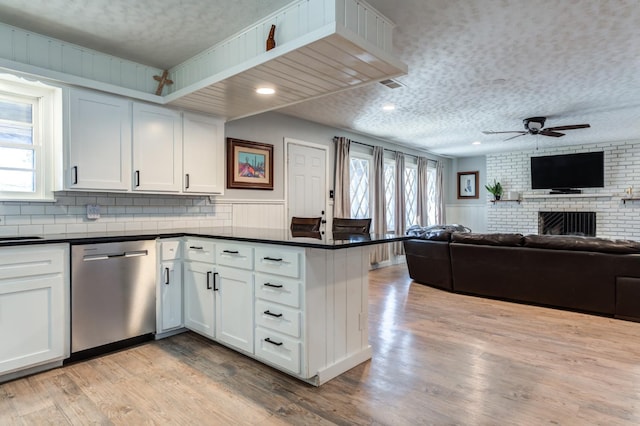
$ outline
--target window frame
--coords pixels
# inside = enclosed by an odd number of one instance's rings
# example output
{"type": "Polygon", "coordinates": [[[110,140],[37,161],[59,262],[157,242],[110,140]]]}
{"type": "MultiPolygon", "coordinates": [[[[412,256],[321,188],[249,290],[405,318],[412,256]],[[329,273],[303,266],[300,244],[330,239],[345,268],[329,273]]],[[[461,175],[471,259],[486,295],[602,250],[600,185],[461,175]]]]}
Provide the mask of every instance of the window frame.
{"type": "MultiPolygon", "coordinates": [[[[387,215],[385,227],[387,233],[395,233],[395,203],[397,203],[396,190],[395,192],[396,184],[396,170],[395,172],[396,164],[394,158],[384,158],[384,167],[389,166],[393,169],[392,177],[393,181],[392,189],[392,193],[390,198],[393,203],[393,209],[390,210],[394,213],[391,217],[393,220],[389,223],[390,217],[387,215]],[[392,226],[388,226],[391,222],[392,226]]],[[[387,203],[387,198],[389,194],[386,191],[386,186],[385,188],[385,210],[388,214],[387,203]]],[[[385,177],[385,186],[386,184],[386,175],[385,177]]]]}
{"type": "Polygon", "coordinates": [[[405,180],[404,184],[405,198],[405,228],[409,228],[410,226],[414,225],[418,222],[417,219],[417,163],[405,162],[405,168],[404,172],[405,180]],[[409,212],[408,205],[409,200],[407,198],[407,187],[408,183],[406,178],[408,168],[414,171],[415,177],[414,181],[415,189],[414,193],[415,197],[413,200],[413,206],[414,218],[416,219],[416,223],[409,223],[408,216],[409,212]]]}
{"type": "MultiPolygon", "coordinates": [[[[368,164],[368,176],[367,183],[368,201],[368,205],[369,217],[371,217],[372,208],[373,202],[373,195],[371,190],[372,186],[372,175],[371,170],[373,161],[373,157],[372,155],[360,152],[351,152],[349,161],[350,161],[349,167],[351,172],[351,159],[365,160],[368,164]]],[[[351,190],[351,180],[353,177],[350,173],[350,195],[350,217],[353,218],[351,208],[353,205],[353,200],[351,190]]]]}
{"type": "Polygon", "coordinates": [[[54,192],[57,186],[56,177],[56,171],[62,169],[62,89],[39,82],[34,82],[9,74],[0,74],[0,94],[3,98],[20,102],[33,102],[34,106],[32,111],[33,135],[31,148],[35,154],[34,169],[34,184],[35,188],[34,192],[14,191],[0,191],[0,202],[13,201],[51,202],[55,201],[54,192]]]}

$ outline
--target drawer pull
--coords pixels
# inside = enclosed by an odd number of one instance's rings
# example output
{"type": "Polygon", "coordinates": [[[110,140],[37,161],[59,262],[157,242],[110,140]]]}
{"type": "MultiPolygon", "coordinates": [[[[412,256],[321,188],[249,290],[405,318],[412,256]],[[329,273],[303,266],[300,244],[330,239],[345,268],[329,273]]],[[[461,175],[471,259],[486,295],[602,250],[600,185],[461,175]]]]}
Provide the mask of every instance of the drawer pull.
{"type": "Polygon", "coordinates": [[[268,310],[267,310],[263,312],[266,316],[267,315],[278,318],[282,317],[283,315],[282,313],[278,314],[275,314],[271,312],[268,310]]]}
{"type": "Polygon", "coordinates": [[[267,287],[276,288],[283,288],[283,285],[279,284],[264,283],[263,285],[267,287]]]}
{"type": "Polygon", "coordinates": [[[264,339],[264,341],[272,344],[278,346],[282,346],[283,344],[283,342],[276,342],[267,337],[267,338],[264,339]]]}
{"type": "MultiPolygon", "coordinates": [[[[208,271],[206,274],[206,281],[207,287],[205,287],[209,290],[213,288],[211,285],[211,281],[212,271],[208,271]]],[[[215,286],[215,277],[214,279],[214,288],[215,286]]]]}
{"type": "Polygon", "coordinates": [[[197,250],[203,250],[203,247],[201,246],[191,246],[188,248],[192,249],[197,250]]]}
{"type": "Polygon", "coordinates": [[[170,284],[170,270],[167,266],[167,268],[165,268],[165,284],[168,285],[170,284]]]}
{"type": "Polygon", "coordinates": [[[240,253],[236,250],[223,250],[223,253],[232,254],[237,254],[240,253]]]}
{"type": "Polygon", "coordinates": [[[267,260],[277,262],[281,262],[284,260],[281,258],[276,258],[268,257],[264,257],[263,260],[267,260]]]}

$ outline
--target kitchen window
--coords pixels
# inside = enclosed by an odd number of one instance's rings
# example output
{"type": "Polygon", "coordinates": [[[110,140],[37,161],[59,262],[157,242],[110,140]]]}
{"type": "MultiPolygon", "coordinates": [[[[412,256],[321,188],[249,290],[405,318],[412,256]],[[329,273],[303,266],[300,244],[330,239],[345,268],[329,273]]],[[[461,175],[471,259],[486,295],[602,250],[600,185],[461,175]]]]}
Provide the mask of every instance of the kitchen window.
{"type": "Polygon", "coordinates": [[[53,201],[54,176],[55,140],[61,140],[60,134],[56,136],[55,130],[61,132],[61,126],[55,124],[56,117],[61,123],[61,97],[60,90],[40,83],[30,83],[16,77],[3,75],[0,78],[0,200],[53,201]]]}

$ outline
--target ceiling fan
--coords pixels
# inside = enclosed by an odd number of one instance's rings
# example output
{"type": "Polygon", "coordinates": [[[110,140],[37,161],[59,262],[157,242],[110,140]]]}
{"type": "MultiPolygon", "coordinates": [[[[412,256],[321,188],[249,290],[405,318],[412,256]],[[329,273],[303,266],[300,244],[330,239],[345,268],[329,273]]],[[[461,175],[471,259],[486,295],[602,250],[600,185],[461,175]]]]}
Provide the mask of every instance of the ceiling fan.
{"type": "Polygon", "coordinates": [[[555,127],[543,128],[547,117],[532,117],[530,118],[525,118],[523,121],[525,131],[483,131],[482,133],[489,135],[494,134],[518,133],[518,135],[505,139],[506,141],[529,134],[532,135],[540,135],[554,137],[560,137],[566,134],[558,132],[561,131],[585,128],[589,128],[590,124],[583,124],[560,126],[555,127]]]}

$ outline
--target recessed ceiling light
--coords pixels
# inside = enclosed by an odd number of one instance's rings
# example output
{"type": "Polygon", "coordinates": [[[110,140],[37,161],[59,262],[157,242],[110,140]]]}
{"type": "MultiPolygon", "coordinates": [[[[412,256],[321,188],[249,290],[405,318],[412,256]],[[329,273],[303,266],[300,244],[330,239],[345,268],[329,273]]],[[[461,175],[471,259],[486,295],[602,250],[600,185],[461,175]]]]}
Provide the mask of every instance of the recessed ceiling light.
{"type": "Polygon", "coordinates": [[[275,93],[275,89],[268,87],[261,87],[257,89],[256,88],[256,93],[264,95],[270,95],[275,93]]]}
{"type": "Polygon", "coordinates": [[[381,108],[385,111],[390,111],[395,110],[395,105],[391,104],[386,104],[388,105],[385,105],[381,108]]]}
{"type": "Polygon", "coordinates": [[[481,145],[481,142],[479,141],[476,141],[472,142],[472,145],[481,145]]]}

